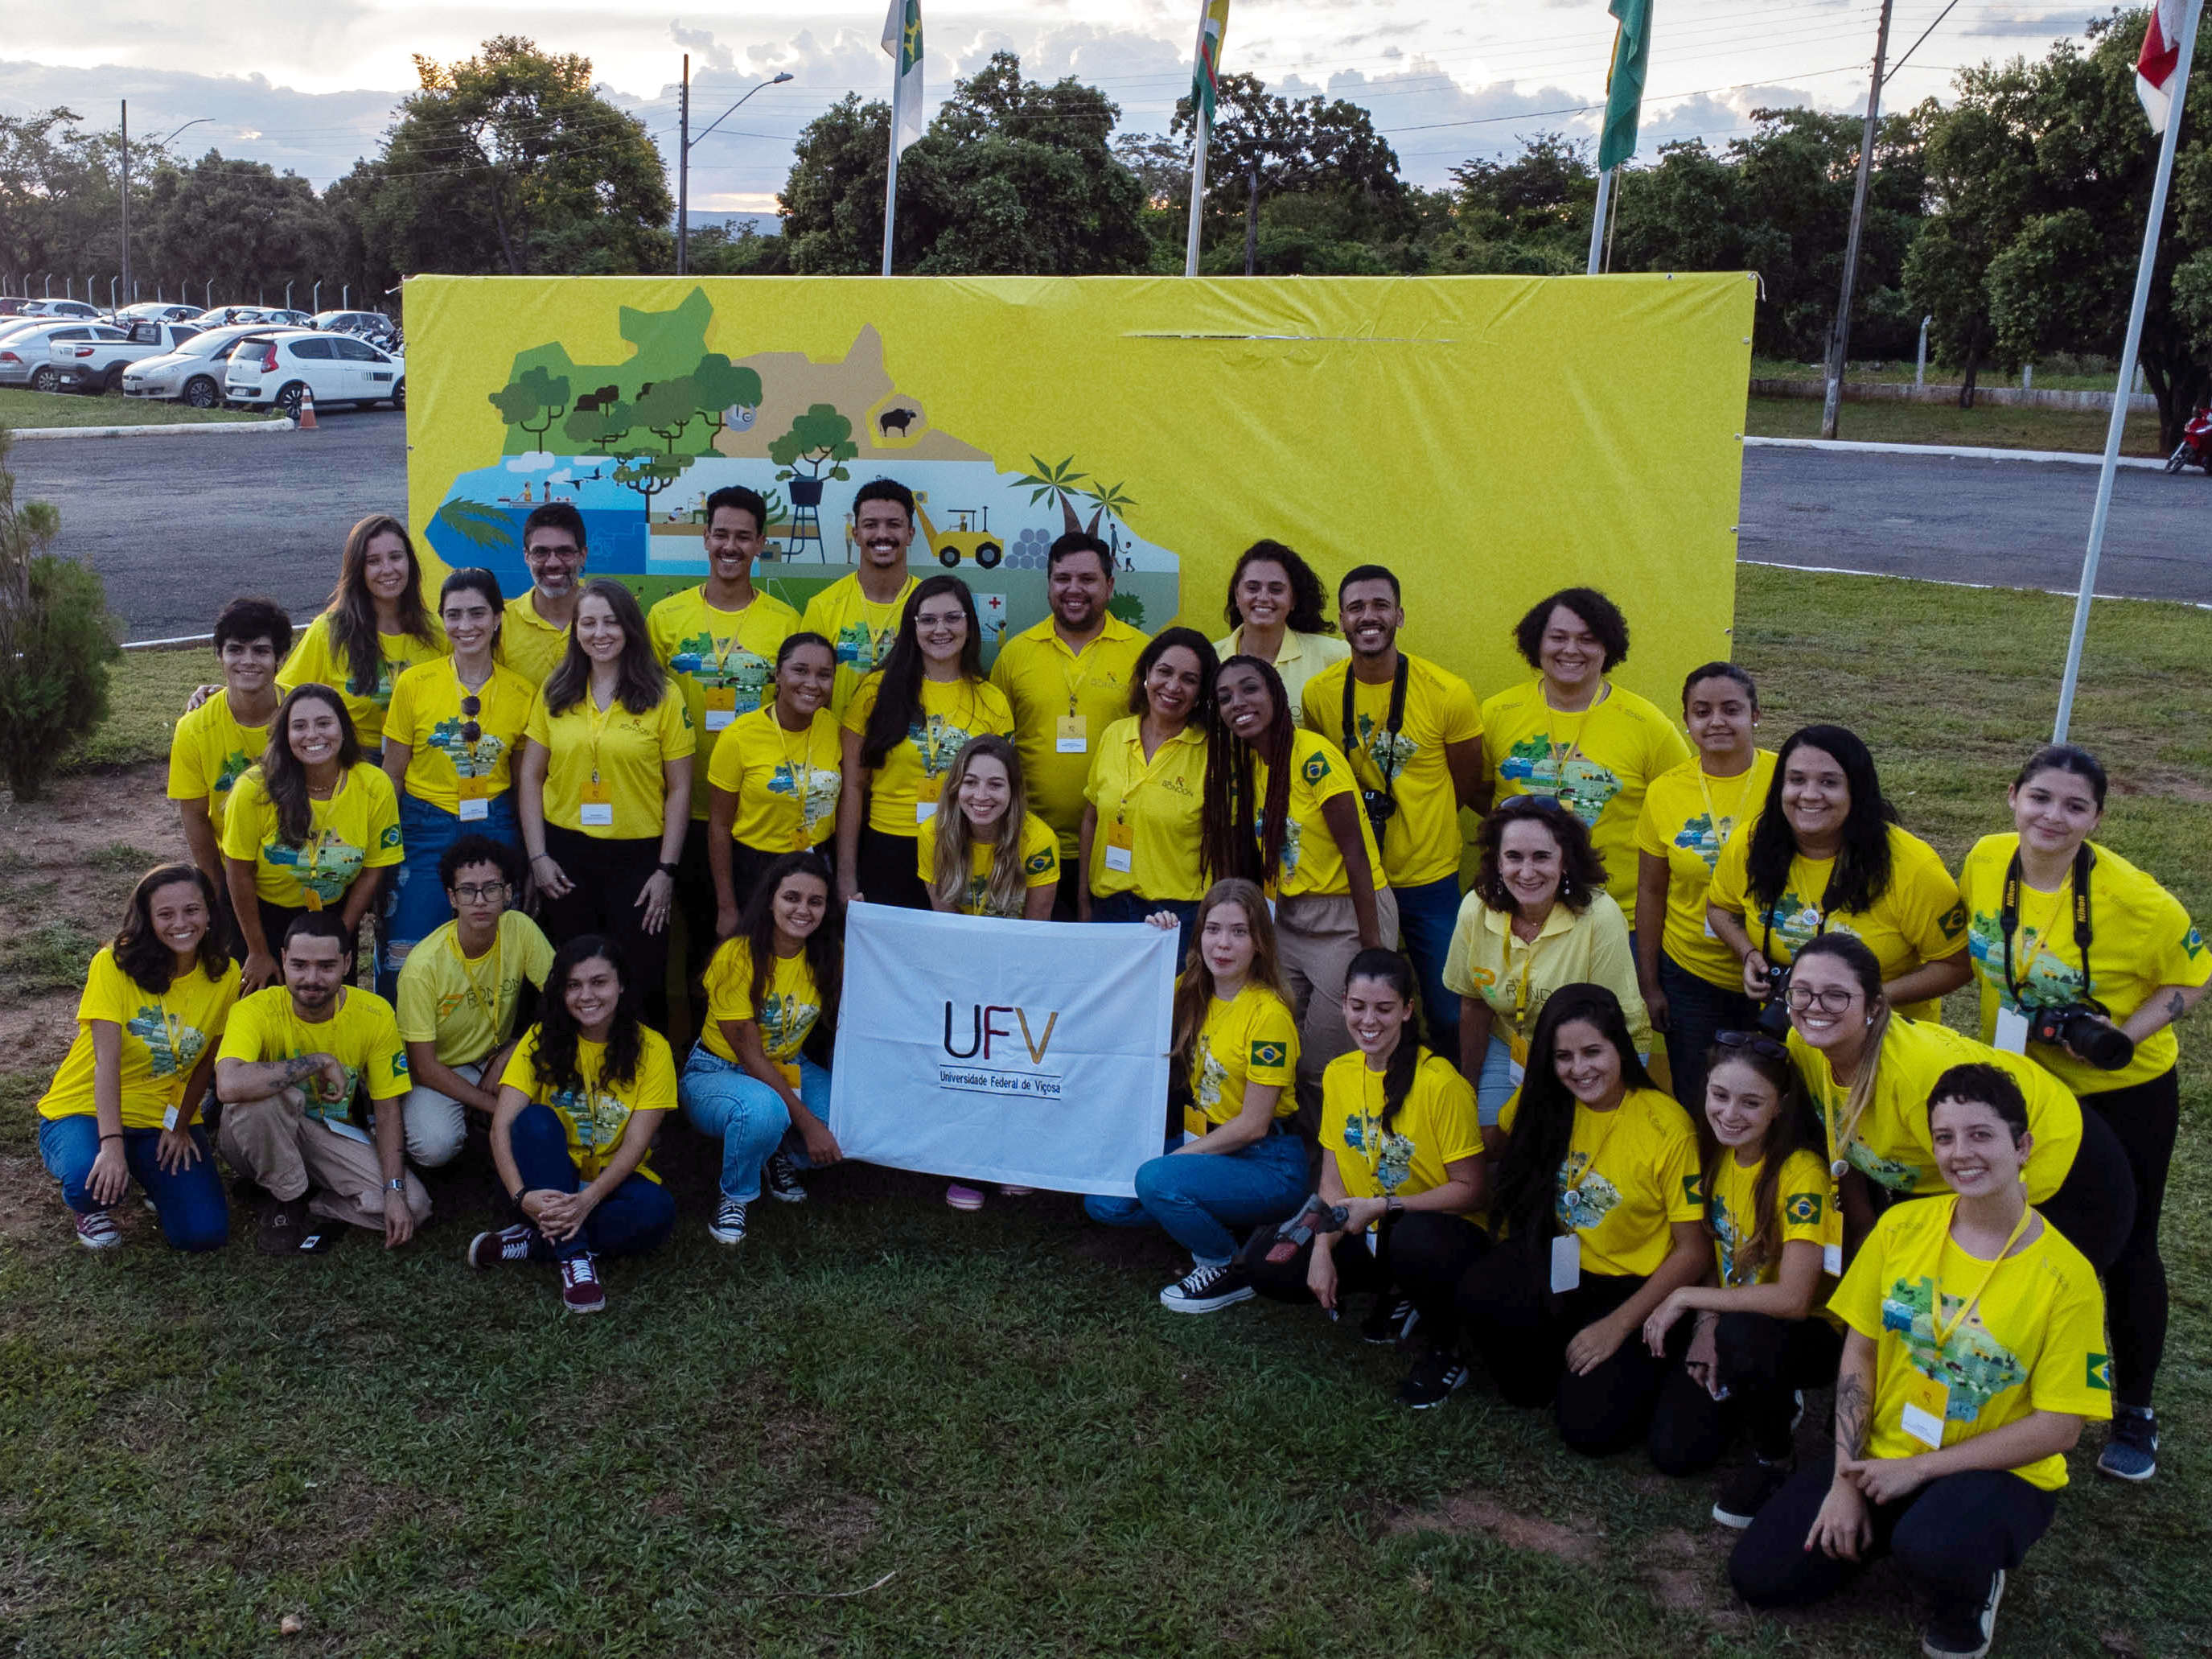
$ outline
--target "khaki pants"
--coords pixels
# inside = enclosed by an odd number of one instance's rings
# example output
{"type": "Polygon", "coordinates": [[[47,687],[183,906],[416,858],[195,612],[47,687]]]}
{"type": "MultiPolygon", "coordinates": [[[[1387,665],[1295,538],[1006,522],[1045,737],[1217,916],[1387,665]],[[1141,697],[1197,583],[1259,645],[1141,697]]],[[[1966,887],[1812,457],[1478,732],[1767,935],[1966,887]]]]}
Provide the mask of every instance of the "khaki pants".
{"type": "MultiPolygon", "coordinates": [[[[422,1169],[438,1168],[450,1162],[461,1151],[466,1138],[468,1109],[457,1100],[427,1085],[416,1084],[404,1101],[405,1153],[409,1160],[422,1169]]],[[[451,1069],[473,1084],[482,1082],[483,1061],[457,1065],[451,1069]]]]}
{"type": "MultiPolygon", "coordinates": [[[[289,1201],[314,1188],[309,1208],[317,1216],[380,1231],[384,1225],[385,1179],[376,1147],[343,1134],[305,1115],[301,1107],[282,1094],[257,1101],[224,1103],[218,1140],[224,1158],[278,1200],[289,1201]]],[[[421,1182],[410,1170],[405,1174],[405,1201],[417,1227],[430,1213],[430,1200],[421,1182]]]]}
{"type": "MultiPolygon", "coordinates": [[[[1328,1062],[1353,1047],[1343,1018],[1342,995],[1347,969],[1360,949],[1356,912],[1350,896],[1302,895],[1277,901],[1274,921],[1284,979],[1299,1024],[1300,1052],[1297,1070],[1297,1095],[1302,1105],[1318,1111],[1321,1073],[1328,1062]]],[[[1395,949],[1399,938],[1395,896],[1385,887],[1375,894],[1381,942],[1395,949]]]]}

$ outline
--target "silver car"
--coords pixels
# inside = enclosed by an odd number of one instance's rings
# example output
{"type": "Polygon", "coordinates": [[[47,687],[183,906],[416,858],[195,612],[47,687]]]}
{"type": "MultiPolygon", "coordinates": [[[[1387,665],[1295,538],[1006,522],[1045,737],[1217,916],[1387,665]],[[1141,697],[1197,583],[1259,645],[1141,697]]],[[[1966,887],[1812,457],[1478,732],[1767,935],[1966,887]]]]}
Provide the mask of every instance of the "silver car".
{"type": "Polygon", "coordinates": [[[267,325],[246,324],[207,330],[189,339],[176,351],[127,366],[122,379],[122,393],[127,398],[180,401],[198,409],[218,408],[224,401],[227,359],[234,348],[242,343],[276,332],[267,325]]]}
{"type": "Polygon", "coordinates": [[[54,357],[52,348],[57,344],[96,341],[122,341],[127,337],[127,331],[88,320],[45,321],[29,328],[14,331],[0,340],[0,386],[26,386],[40,392],[58,392],[62,387],[62,367],[54,357]]]}

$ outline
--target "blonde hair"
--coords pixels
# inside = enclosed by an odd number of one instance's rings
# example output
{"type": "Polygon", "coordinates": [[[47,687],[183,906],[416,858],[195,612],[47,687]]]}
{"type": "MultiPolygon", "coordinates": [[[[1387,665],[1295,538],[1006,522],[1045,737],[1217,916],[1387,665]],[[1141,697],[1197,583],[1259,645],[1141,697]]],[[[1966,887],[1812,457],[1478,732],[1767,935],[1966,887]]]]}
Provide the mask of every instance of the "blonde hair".
{"type": "Polygon", "coordinates": [[[980,915],[1019,919],[1025,907],[1027,883],[1021,852],[1027,813],[1026,789],[1018,751],[1007,738],[985,733],[971,738],[957,755],[946,774],[935,823],[935,858],[929,886],[934,899],[948,909],[959,910],[968,902],[973,867],[972,850],[978,843],[959,802],[959,793],[976,757],[997,758],[1005,769],[1010,786],[1008,803],[989,840],[981,843],[994,848],[993,863],[981,899],[980,915]]]}
{"type": "Polygon", "coordinates": [[[1266,897],[1258,884],[1243,878],[1229,878],[1215,882],[1202,897],[1190,928],[1191,950],[1176,984],[1174,1000],[1173,1040],[1176,1067],[1187,1073],[1191,1054],[1215,993],[1213,975],[1204,960],[1202,937],[1206,921],[1214,910],[1228,904],[1239,908],[1246,917],[1255,948],[1245,983],[1266,988],[1289,1006],[1290,998],[1283,982],[1276,934],[1266,897]]]}

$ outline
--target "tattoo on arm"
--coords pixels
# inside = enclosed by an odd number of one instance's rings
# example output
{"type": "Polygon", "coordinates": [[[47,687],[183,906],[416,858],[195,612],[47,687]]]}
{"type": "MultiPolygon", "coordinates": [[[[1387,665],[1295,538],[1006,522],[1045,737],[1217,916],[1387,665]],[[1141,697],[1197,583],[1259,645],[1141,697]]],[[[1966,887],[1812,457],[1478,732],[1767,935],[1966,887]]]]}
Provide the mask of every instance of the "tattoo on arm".
{"type": "Polygon", "coordinates": [[[2191,1004],[2182,993],[2176,991],[2170,995],[2166,1004],[2166,1012],[2169,1023],[2178,1023],[2186,1017],[2191,1011],[2191,1004]]]}
{"type": "Polygon", "coordinates": [[[1835,1401],[1835,1420],[1838,1443],[1850,1458],[1856,1459],[1863,1452],[1868,1402],[1864,1381],[1856,1374],[1846,1372],[1837,1382],[1835,1401]]]}
{"type": "Polygon", "coordinates": [[[286,1085],[296,1083],[318,1073],[320,1068],[319,1056],[296,1055],[283,1062],[283,1079],[286,1085]]]}

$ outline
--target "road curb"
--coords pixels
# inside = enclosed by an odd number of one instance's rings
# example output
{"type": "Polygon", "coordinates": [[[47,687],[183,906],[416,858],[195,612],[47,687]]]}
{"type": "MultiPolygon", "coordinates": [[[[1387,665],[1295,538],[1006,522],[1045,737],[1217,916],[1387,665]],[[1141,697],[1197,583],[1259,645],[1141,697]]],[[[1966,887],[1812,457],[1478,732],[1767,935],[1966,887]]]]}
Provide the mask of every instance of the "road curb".
{"type": "Polygon", "coordinates": [[[285,417],[256,422],[158,424],[116,426],[9,428],[9,440],[112,439],[152,435],[163,436],[216,433],[264,433],[294,430],[293,422],[285,417]]]}
{"type": "MultiPolygon", "coordinates": [[[[1747,435],[1741,441],[1747,447],[1797,448],[1832,452],[1937,457],[1985,460],[2069,464],[2100,466],[2102,454],[1972,447],[1927,445],[1747,435]]],[[[2115,463],[2121,467],[2161,471],[2166,463],[2152,458],[2121,457],[2115,463]]]]}

